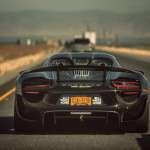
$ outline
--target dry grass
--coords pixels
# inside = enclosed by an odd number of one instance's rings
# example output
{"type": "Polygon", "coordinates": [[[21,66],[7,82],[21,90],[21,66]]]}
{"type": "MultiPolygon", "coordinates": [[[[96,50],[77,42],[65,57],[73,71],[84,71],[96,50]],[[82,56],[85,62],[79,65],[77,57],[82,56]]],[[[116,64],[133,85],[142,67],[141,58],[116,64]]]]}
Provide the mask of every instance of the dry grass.
{"type": "Polygon", "coordinates": [[[40,45],[34,46],[18,45],[0,45],[0,63],[1,63],[8,60],[13,59],[19,58],[25,56],[37,54],[37,53],[45,51],[52,51],[54,50],[54,46],[50,45],[40,45]]]}
{"type": "Polygon", "coordinates": [[[107,46],[98,46],[95,48],[104,50],[108,52],[114,52],[119,54],[120,53],[121,54],[134,56],[141,57],[150,58],[150,49],[143,49],[133,48],[119,47],[115,47],[111,46],[113,47],[107,46]]]}
{"type": "Polygon", "coordinates": [[[34,64],[39,63],[46,58],[51,53],[55,52],[57,49],[58,51],[57,47],[55,47],[51,45],[45,45],[27,46],[23,45],[19,46],[15,45],[0,45],[0,77],[1,77],[7,74],[13,72],[11,71],[18,70],[20,68],[24,68],[24,66],[30,66],[34,64]]]}
{"type": "Polygon", "coordinates": [[[46,58],[48,53],[46,52],[40,52],[36,54],[27,55],[23,57],[18,58],[9,60],[1,63],[0,66],[0,76],[2,76],[9,72],[13,71],[25,66],[29,66],[33,64],[41,61],[45,58],[46,58]]]}

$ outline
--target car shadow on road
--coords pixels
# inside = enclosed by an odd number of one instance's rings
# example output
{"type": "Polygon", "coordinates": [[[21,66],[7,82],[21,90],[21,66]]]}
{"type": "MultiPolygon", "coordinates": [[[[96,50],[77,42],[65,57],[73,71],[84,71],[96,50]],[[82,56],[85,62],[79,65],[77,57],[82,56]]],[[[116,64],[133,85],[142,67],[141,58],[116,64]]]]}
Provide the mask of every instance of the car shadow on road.
{"type": "Polygon", "coordinates": [[[150,134],[143,134],[142,133],[141,138],[138,138],[136,139],[138,144],[139,144],[139,145],[141,149],[142,150],[150,150],[150,134]]]}
{"type": "Polygon", "coordinates": [[[3,116],[1,117],[0,118],[0,134],[23,134],[27,135],[40,134],[71,134],[69,135],[74,134],[122,134],[124,133],[117,130],[118,129],[110,128],[105,128],[105,126],[101,126],[94,124],[95,125],[80,123],[82,124],[59,124],[59,126],[56,126],[53,130],[49,131],[50,130],[43,131],[37,130],[39,131],[28,132],[16,133],[14,129],[14,121],[13,116],[3,116]]]}

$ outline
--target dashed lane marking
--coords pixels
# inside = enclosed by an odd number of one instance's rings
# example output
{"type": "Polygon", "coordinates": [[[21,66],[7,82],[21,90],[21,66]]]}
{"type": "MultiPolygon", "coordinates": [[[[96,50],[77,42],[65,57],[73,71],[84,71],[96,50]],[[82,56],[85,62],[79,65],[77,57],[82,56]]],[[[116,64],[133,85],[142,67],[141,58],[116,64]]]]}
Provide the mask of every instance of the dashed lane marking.
{"type": "Polygon", "coordinates": [[[0,102],[6,100],[6,98],[13,94],[15,92],[16,88],[17,87],[14,87],[7,92],[1,96],[0,97],[0,102]]]}

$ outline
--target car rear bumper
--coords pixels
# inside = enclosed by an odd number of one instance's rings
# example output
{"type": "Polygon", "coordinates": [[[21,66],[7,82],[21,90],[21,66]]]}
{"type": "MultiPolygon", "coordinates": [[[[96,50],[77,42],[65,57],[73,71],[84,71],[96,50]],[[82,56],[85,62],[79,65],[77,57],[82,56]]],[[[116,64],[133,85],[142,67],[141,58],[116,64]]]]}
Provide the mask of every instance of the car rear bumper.
{"type": "MultiPolygon", "coordinates": [[[[85,120],[100,121],[107,123],[105,124],[109,124],[109,120],[113,118],[117,118],[117,121],[119,125],[123,122],[129,120],[125,120],[125,116],[129,116],[127,113],[131,110],[131,114],[137,114],[139,110],[140,114],[140,115],[136,115],[139,117],[132,119],[134,120],[138,119],[142,113],[145,107],[145,100],[141,101],[143,103],[140,103],[136,106],[139,106],[143,109],[139,109],[139,108],[132,105],[131,109],[122,104],[116,103],[113,105],[102,105],[82,106],[59,105],[57,105],[47,104],[46,102],[36,103],[29,103],[29,102],[25,100],[20,95],[20,99],[16,100],[17,113],[20,118],[21,119],[25,121],[32,122],[37,122],[37,121],[42,123],[42,126],[44,126],[45,122],[52,123],[56,124],[59,120],[76,120],[81,122],[85,120]],[[73,112],[81,112],[81,114],[70,114],[73,112]],[[84,114],[86,112],[91,113],[90,115],[84,114]],[[134,107],[134,111],[132,111],[133,109],[134,107]]],[[[130,119],[129,117],[130,121],[132,118],[130,119]]]]}
{"type": "Polygon", "coordinates": [[[119,125],[123,120],[124,110],[120,108],[119,107],[118,105],[110,106],[65,106],[58,106],[50,105],[52,106],[48,106],[40,108],[36,108],[32,106],[24,108],[27,111],[23,111],[22,114],[18,108],[17,111],[17,112],[20,118],[21,119],[28,122],[40,122],[44,128],[45,126],[45,124],[57,124],[59,121],[68,122],[74,121],[79,122],[84,122],[88,121],[95,122],[99,122],[107,124],[109,124],[112,119],[114,118],[119,125]],[[33,115],[36,114],[35,116],[33,115]]]}

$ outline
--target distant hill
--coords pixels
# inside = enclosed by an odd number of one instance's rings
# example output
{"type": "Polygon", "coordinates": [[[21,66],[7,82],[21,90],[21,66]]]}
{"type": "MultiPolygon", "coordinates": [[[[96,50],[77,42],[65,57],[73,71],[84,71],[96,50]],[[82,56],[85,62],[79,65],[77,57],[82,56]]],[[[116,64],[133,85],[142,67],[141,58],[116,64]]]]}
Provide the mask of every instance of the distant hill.
{"type": "Polygon", "coordinates": [[[115,13],[96,10],[89,10],[91,11],[69,12],[64,12],[42,11],[28,11],[16,12],[0,13],[0,36],[11,36],[34,35],[43,35],[58,36],[56,35],[65,36],[71,36],[75,34],[78,34],[86,30],[87,26],[92,30],[96,31],[100,36],[113,36],[117,34],[118,35],[122,37],[130,36],[133,37],[138,37],[142,36],[146,37],[150,37],[150,11],[144,12],[140,12],[133,14],[134,13],[126,14],[119,14],[115,13]]]}

